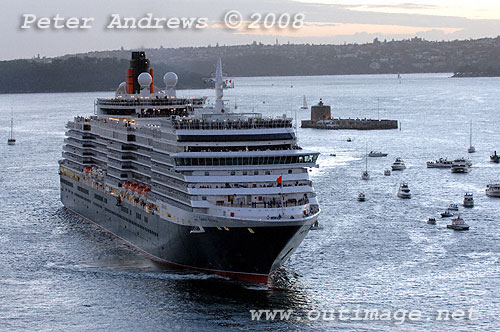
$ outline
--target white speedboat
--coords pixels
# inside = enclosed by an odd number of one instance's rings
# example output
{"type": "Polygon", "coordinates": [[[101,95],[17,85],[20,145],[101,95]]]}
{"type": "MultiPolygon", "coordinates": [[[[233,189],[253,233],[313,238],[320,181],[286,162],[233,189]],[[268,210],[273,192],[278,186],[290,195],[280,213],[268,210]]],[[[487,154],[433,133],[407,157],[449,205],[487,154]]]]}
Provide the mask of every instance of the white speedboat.
{"type": "Polygon", "coordinates": [[[399,157],[398,157],[391,166],[392,170],[395,171],[400,170],[404,170],[406,167],[404,161],[404,160],[399,157]]]}
{"type": "Polygon", "coordinates": [[[500,183],[496,183],[498,184],[488,184],[486,190],[486,195],[492,197],[500,197],[500,183]]]}
{"type": "Polygon", "coordinates": [[[391,174],[391,170],[389,169],[385,169],[384,172],[384,176],[390,176],[391,174]]]}
{"type": "Polygon", "coordinates": [[[385,157],[389,154],[380,152],[375,151],[371,151],[368,155],[370,157],[385,157]]]}
{"type": "Polygon", "coordinates": [[[446,159],[448,158],[439,158],[438,160],[434,161],[428,161],[426,164],[428,169],[429,168],[451,168],[453,162],[449,160],[446,159]]]}
{"type": "Polygon", "coordinates": [[[366,197],[364,193],[362,192],[361,191],[358,195],[358,201],[363,202],[366,200],[366,197]]]}
{"type": "Polygon", "coordinates": [[[404,183],[401,183],[399,188],[397,196],[404,199],[410,199],[411,197],[410,189],[409,188],[407,183],[403,182],[404,183]]]}
{"type": "Polygon", "coordinates": [[[467,173],[470,171],[471,163],[470,161],[463,158],[459,158],[459,159],[454,160],[451,167],[451,172],[454,173],[467,173]]]}
{"type": "Polygon", "coordinates": [[[466,224],[463,219],[459,216],[457,218],[453,218],[451,224],[447,225],[447,228],[459,231],[468,230],[469,230],[469,225],[466,224]]]}
{"type": "Polygon", "coordinates": [[[449,204],[449,205],[447,209],[451,211],[458,211],[458,205],[456,204],[453,203],[449,204]]]}
{"type": "Polygon", "coordinates": [[[474,207],[474,203],[473,194],[471,193],[465,193],[464,195],[464,199],[463,203],[464,207],[470,208],[474,207]]]}

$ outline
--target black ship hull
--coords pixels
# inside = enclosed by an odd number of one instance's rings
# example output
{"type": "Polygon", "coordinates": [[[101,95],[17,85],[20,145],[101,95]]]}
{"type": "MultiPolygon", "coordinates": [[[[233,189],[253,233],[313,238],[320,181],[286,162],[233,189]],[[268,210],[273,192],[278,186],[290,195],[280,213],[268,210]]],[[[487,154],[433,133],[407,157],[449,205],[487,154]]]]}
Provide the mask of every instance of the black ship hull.
{"type": "Polygon", "coordinates": [[[123,202],[118,205],[115,197],[65,177],[61,182],[61,199],[65,207],[142,252],[155,261],[193,270],[227,276],[232,278],[262,283],[267,283],[270,274],[285,262],[299,245],[307,234],[313,221],[296,225],[255,227],[230,227],[220,226],[195,229],[191,226],[174,223],[123,202]]]}

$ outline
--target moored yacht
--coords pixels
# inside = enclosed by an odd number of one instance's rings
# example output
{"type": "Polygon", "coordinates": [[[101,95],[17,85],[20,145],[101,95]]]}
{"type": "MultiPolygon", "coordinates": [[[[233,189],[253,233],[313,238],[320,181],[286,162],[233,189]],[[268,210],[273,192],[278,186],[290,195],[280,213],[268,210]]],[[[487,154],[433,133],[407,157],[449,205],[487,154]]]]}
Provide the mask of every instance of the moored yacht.
{"type": "Polygon", "coordinates": [[[407,183],[403,182],[400,185],[397,196],[404,199],[410,199],[411,197],[410,189],[409,188],[407,183]]]}
{"type": "Polygon", "coordinates": [[[472,145],[472,119],[470,122],[470,144],[468,149],[468,153],[475,153],[476,151],[475,147],[473,146],[472,145]]]}
{"type": "Polygon", "coordinates": [[[494,197],[500,197],[500,183],[496,183],[498,184],[488,184],[486,189],[485,191],[487,196],[494,197]]]}
{"type": "Polygon", "coordinates": [[[15,137],[14,139],[13,128],[13,110],[12,113],[10,127],[10,135],[7,141],[7,144],[10,145],[15,145],[16,141],[15,137]]]}
{"type": "Polygon", "coordinates": [[[406,168],[404,161],[404,160],[399,157],[398,157],[391,166],[392,170],[395,171],[407,169],[406,168]]]}
{"type": "Polygon", "coordinates": [[[320,210],[308,170],[317,166],[318,153],[298,147],[292,119],[285,116],[270,117],[257,113],[237,113],[232,111],[223,99],[222,63],[218,60],[215,81],[215,105],[207,105],[205,97],[178,97],[175,90],[177,75],[169,71],[163,78],[165,89],[160,89],[153,84],[153,73],[144,52],[133,52],[126,81],[119,85],[114,97],[96,99],[95,114],[87,117],[76,117],[66,125],[67,131],[60,166],[60,187],[61,199],[65,207],[88,220],[159,262],[202,272],[218,274],[238,279],[266,283],[274,271],[284,264],[300,244],[318,217],[320,210]]]}

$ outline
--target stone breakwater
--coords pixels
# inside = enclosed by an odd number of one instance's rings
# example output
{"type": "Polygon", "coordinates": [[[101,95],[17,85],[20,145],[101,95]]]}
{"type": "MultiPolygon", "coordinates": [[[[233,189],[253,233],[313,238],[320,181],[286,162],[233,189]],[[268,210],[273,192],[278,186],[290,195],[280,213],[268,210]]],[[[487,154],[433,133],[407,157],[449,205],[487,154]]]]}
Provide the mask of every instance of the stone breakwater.
{"type": "Polygon", "coordinates": [[[345,119],[337,118],[339,119],[319,120],[303,120],[300,127],[305,128],[328,129],[342,129],[365,130],[377,130],[398,129],[398,120],[389,120],[359,119],[345,119]]]}

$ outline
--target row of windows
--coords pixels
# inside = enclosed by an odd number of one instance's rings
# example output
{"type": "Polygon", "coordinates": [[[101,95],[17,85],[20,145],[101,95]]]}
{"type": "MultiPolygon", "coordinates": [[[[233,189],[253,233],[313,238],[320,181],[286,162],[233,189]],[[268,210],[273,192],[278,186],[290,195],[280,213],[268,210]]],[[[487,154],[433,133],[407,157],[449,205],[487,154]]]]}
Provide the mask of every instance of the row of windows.
{"type": "Polygon", "coordinates": [[[318,157],[315,153],[310,155],[288,156],[270,156],[248,157],[217,158],[175,158],[175,162],[176,166],[218,166],[247,165],[259,165],[282,164],[312,163],[315,163],[318,157]]]}
{"type": "Polygon", "coordinates": [[[121,219],[122,219],[135,226],[155,236],[155,237],[159,237],[159,235],[158,233],[135,222],[119,214],[118,214],[111,210],[107,208],[105,208],[105,211],[114,215],[121,219]]]}
{"type": "Polygon", "coordinates": [[[88,195],[89,193],[90,192],[86,189],[79,186],[77,186],[78,191],[79,191],[83,193],[88,195]]]}

